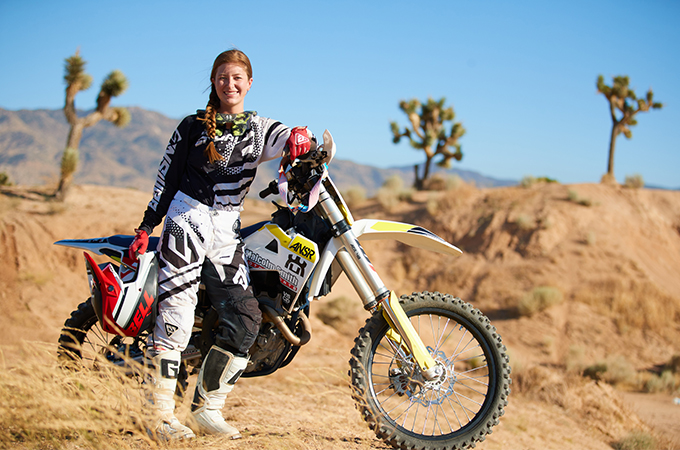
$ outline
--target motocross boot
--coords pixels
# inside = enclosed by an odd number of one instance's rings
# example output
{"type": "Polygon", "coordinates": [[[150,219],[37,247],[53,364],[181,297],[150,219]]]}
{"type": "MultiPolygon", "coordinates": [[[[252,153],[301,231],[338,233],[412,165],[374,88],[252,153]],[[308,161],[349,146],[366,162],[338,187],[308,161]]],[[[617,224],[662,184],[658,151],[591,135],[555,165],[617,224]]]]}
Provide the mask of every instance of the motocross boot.
{"type": "Polygon", "coordinates": [[[181,353],[176,350],[156,352],[151,359],[153,374],[151,381],[153,387],[151,393],[151,404],[155,414],[156,422],[153,429],[148,430],[150,436],[164,441],[195,438],[195,434],[190,428],[182,424],[174,415],[175,403],[174,397],[181,358],[181,353]]]}
{"type": "Polygon", "coordinates": [[[208,353],[202,365],[198,378],[194,397],[191,408],[194,418],[198,424],[201,431],[211,434],[217,434],[233,439],[241,438],[240,432],[225,421],[221,413],[228,393],[232,391],[235,383],[247,367],[248,358],[237,356],[219,347],[214,345],[208,353]]]}

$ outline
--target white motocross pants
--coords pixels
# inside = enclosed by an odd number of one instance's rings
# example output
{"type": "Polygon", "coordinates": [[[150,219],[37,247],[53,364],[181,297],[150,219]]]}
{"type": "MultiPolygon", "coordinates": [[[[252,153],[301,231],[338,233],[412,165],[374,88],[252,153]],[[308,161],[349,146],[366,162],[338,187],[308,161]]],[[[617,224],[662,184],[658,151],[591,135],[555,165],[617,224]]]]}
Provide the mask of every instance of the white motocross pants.
{"type": "Polygon", "coordinates": [[[170,206],[165,221],[162,236],[158,245],[160,261],[159,270],[159,312],[152,337],[153,350],[184,350],[189,342],[194,322],[194,312],[198,297],[198,290],[202,273],[208,296],[219,315],[217,345],[237,353],[245,354],[254,341],[261,321],[261,314],[256,300],[249,285],[249,271],[243,257],[243,244],[240,234],[240,212],[209,207],[178,191],[170,206]]]}

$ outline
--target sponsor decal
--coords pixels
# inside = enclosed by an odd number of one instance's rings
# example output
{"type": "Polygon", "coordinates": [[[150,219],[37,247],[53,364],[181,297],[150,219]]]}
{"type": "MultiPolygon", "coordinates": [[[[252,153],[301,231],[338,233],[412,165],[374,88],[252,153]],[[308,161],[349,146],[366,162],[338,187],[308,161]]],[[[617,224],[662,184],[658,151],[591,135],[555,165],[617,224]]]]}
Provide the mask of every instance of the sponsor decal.
{"type": "Polygon", "coordinates": [[[289,307],[292,300],[292,297],[289,292],[284,290],[282,293],[282,301],[283,303],[286,308],[289,307]]]}
{"type": "Polygon", "coordinates": [[[148,206],[154,210],[158,209],[157,208],[160,197],[165,189],[165,178],[172,161],[170,156],[175,153],[177,143],[182,140],[182,136],[176,129],[166,149],[166,151],[161,162],[154,187],[153,193],[153,197],[148,206]]]}
{"type": "Polygon", "coordinates": [[[233,279],[233,283],[241,286],[245,291],[247,288],[249,283],[248,274],[246,267],[241,263],[238,270],[235,275],[233,279]]]}
{"type": "Polygon", "coordinates": [[[179,362],[177,361],[165,359],[161,359],[161,376],[164,378],[174,379],[177,378],[179,371],[179,362]]]}
{"type": "Polygon", "coordinates": [[[309,139],[304,135],[300,133],[295,133],[295,144],[298,145],[303,144],[309,142],[309,139]]]}
{"type": "Polygon", "coordinates": [[[174,332],[178,330],[178,326],[166,323],[165,326],[165,331],[167,336],[170,337],[174,332]]]}
{"type": "MultiPolygon", "coordinates": [[[[126,335],[134,335],[138,334],[146,317],[150,314],[154,299],[145,289],[135,310],[130,324],[126,330],[126,335]]],[[[125,297],[124,293],[123,297],[125,297]]]]}
{"type": "Polygon", "coordinates": [[[314,249],[306,246],[299,242],[294,242],[289,248],[296,253],[301,256],[313,262],[316,251],[314,249]]]}
{"type": "Polygon", "coordinates": [[[370,269],[374,272],[376,272],[375,269],[367,255],[363,249],[363,247],[357,247],[353,244],[351,242],[350,247],[356,256],[358,261],[359,260],[365,259],[370,269]]]}
{"type": "Polygon", "coordinates": [[[245,252],[249,266],[255,269],[269,270],[278,271],[281,282],[295,291],[297,291],[298,281],[297,277],[276,264],[247,248],[246,247],[245,252]]]}
{"type": "Polygon", "coordinates": [[[298,275],[301,277],[304,277],[305,271],[306,265],[307,267],[307,262],[302,261],[299,256],[288,255],[288,259],[285,264],[285,268],[298,275]]]}
{"type": "Polygon", "coordinates": [[[420,227],[414,227],[409,230],[408,229],[408,233],[416,234],[425,236],[448,244],[448,242],[444,240],[444,239],[424,228],[420,227]]]}

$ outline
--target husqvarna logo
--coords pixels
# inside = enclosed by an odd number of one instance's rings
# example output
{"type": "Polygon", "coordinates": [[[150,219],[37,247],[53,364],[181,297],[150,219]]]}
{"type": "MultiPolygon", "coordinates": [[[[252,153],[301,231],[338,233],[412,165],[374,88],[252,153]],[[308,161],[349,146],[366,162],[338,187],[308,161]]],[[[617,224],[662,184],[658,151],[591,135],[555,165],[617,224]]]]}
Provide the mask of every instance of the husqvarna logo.
{"type": "Polygon", "coordinates": [[[307,262],[302,261],[299,256],[288,255],[288,259],[285,265],[285,268],[298,275],[304,278],[305,271],[306,265],[307,267],[307,262]]]}

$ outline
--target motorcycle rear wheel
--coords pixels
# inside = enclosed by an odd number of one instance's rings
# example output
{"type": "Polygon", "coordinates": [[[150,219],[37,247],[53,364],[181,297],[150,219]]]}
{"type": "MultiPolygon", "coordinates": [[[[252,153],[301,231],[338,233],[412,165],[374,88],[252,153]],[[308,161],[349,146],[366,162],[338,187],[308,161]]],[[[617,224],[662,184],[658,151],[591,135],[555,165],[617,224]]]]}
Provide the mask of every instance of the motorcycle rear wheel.
{"type": "Polygon", "coordinates": [[[97,369],[104,363],[112,364],[124,368],[127,373],[131,375],[136,373],[144,365],[144,349],[148,332],[134,338],[121,336],[105,332],[102,328],[96,315],[90,299],[77,306],[77,308],[65,322],[58,341],[58,359],[63,363],[89,369],[97,369]]]}
{"type": "Polygon", "coordinates": [[[357,408],[378,437],[396,448],[405,449],[449,450],[470,448],[485,438],[503,415],[510,389],[510,369],[508,356],[500,337],[486,316],[466,302],[446,294],[423,292],[401,297],[400,301],[407,315],[436,362],[444,369],[445,374],[437,380],[427,381],[423,379],[415,362],[405,349],[388,337],[389,326],[381,313],[374,314],[360,331],[353,348],[350,363],[350,375],[357,408]]]}
{"type": "MultiPolygon", "coordinates": [[[[143,380],[146,374],[144,368],[146,364],[144,352],[149,331],[145,331],[136,337],[129,337],[112,334],[104,331],[99,322],[90,299],[79,305],[65,322],[58,341],[58,357],[62,364],[72,367],[97,370],[105,364],[112,364],[123,369],[126,375],[137,377],[143,380]]],[[[180,366],[175,394],[178,401],[183,400],[188,384],[188,373],[186,365],[183,361],[180,366]]]]}

